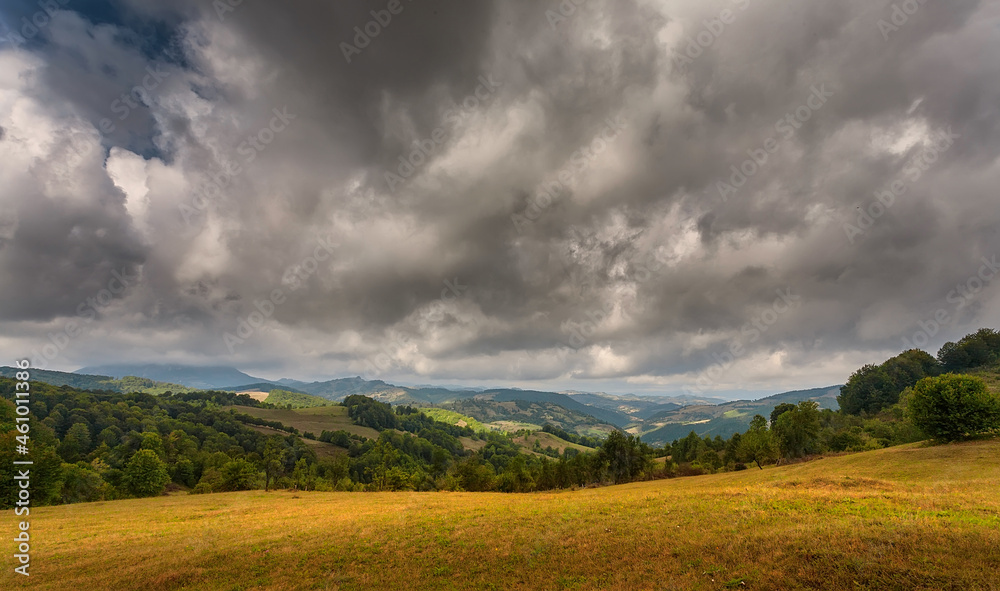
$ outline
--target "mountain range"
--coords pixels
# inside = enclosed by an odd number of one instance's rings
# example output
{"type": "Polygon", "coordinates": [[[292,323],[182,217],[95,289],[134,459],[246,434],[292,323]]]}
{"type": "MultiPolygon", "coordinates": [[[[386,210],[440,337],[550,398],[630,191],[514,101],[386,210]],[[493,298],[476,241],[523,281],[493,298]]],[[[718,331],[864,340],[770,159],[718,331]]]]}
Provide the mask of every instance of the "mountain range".
{"type": "MultiPolygon", "coordinates": [[[[355,377],[309,382],[288,378],[265,380],[226,366],[192,366],[173,364],[118,365],[87,366],[73,373],[33,370],[32,379],[58,386],[66,385],[78,388],[123,391],[135,389],[135,381],[122,380],[130,375],[148,380],[141,383],[157,393],[185,388],[233,391],[284,391],[311,395],[337,402],[350,395],[363,395],[396,405],[445,408],[484,423],[505,427],[515,425],[519,428],[540,428],[546,421],[571,432],[592,434],[617,428],[641,436],[648,444],[661,445],[695,432],[700,436],[725,437],[745,430],[755,413],[767,416],[779,403],[815,400],[821,408],[836,408],[840,386],[786,392],[754,400],[725,401],[717,398],[684,396],[668,397],[608,394],[572,391],[552,392],[506,388],[461,388],[426,385],[409,387],[355,377]]],[[[12,377],[16,369],[3,366],[0,376],[12,377]]]]}

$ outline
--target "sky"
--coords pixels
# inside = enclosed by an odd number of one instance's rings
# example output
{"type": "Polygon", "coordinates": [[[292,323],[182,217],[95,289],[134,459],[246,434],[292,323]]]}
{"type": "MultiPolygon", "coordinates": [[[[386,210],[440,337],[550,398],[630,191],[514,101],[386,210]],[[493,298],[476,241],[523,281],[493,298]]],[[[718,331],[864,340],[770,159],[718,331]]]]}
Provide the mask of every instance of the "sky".
{"type": "Polygon", "coordinates": [[[915,347],[930,351],[981,327],[1000,327],[1000,195],[1000,3],[993,1],[774,0],[328,1],[147,0],[18,2],[5,2],[0,11],[0,350],[5,366],[28,357],[36,367],[68,371],[84,366],[127,362],[230,365],[262,378],[324,379],[354,375],[400,383],[486,385],[546,389],[733,397],[842,384],[855,369],[915,347]]]}

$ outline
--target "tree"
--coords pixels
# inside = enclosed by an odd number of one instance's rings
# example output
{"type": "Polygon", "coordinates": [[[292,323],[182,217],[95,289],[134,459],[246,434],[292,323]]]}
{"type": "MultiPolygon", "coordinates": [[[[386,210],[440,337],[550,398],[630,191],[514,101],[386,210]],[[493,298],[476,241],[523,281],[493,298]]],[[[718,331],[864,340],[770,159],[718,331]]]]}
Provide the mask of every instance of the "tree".
{"type": "Polygon", "coordinates": [[[938,353],[938,360],[946,372],[954,372],[991,364],[1000,359],[1000,332],[992,329],[984,328],[976,332],[965,336],[956,343],[949,342],[942,346],[938,353]]]}
{"type": "Polygon", "coordinates": [[[936,375],[941,371],[938,362],[926,352],[913,348],[887,360],[880,365],[868,364],[853,373],[841,390],[838,401],[843,412],[850,415],[874,414],[897,403],[901,392],[917,383],[922,378],[936,375]]]}
{"type": "Polygon", "coordinates": [[[616,483],[630,482],[637,479],[644,472],[648,471],[652,465],[652,449],[641,441],[638,437],[618,431],[611,431],[598,453],[606,465],[611,479],[616,483]]]}
{"type": "Polygon", "coordinates": [[[284,442],[282,436],[270,436],[266,441],[264,449],[263,457],[265,476],[265,492],[269,491],[271,482],[276,479],[282,474],[284,467],[281,460],[284,454],[284,442]]]}
{"type": "Polygon", "coordinates": [[[98,472],[87,465],[82,464],[63,464],[62,469],[62,488],[60,494],[60,502],[65,503],[85,502],[105,500],[110,488],[98,472]]]}
{"type": "Polygon", "coordinates": [[[787,403],[782,403],[777,405],[770,415],[770,427],[773,428],[778,418],[784,413],[789,411],[793,411],[797,408],[795,404],[787,403]]]}
{"type": "Polygon", "coordinates": [[[733,463],[740,461],[739,450],[739,446],[742,435],[738,432],[733,434],[726,444],[724,455],[724,461],[726,464],[733,463]]]}
{"type": "Polygon", "coordinates": [[[123,484],[127,492],[138,497],[146,497],[159,495],[170,481],[169,475],[165,464],[154,451],[147,449],[141,449],[134,454],[127,463],[123,477],[123,484]]]}
{"type": "Polygon", "coordinates": [[[162,437],[157,432],[145,432],[141,434],[140,449],[152,450],[159,457],[162,459],[166,457],[166,453],[162,437]]]}
{"type": "Polygon", "coordinates": [[[193,462],[185,456],[177,460],[172,469],[173,475],[172,474],[173,481],[188,487],[194,486],[195,482],[195,467],[193,462]]]}
{"type": "Polygon", "coordinates": [[[908,400],[909,412],[914,423],[927,434],[936,439],[947,441],[953,441],[984,432],[1000,428],[1000,399],[990,392],[982,379],[974,376],[946,374],[938,377],[921,379],[913,389],[913,394],[908,400]]]}
{"type": "Polygon", "coordinates": [[[527,467],[525,457],[521,454],[511,460],[505,469],[498,476],[497,481],[497,488],[502,492],[529,492],[534,489],[535,483],[533,478],[527,467]]]}
{"type": "Polygon", "coordinates": [[[221,469],[222,480],[221,485],[222,490],[231,491],[250,490],[254,488],[258,481],[259,473],[258,468],[252,463],[245,459],[240,458],[226,463],[221,469]]]}
{"type": "Polygon", "coordinates": [[[818,404],[814,401],[808,400],[801,402],[776,418],[772,429],[780,451],[783,456],[789,458],[800,457],[816,450],[820,431],[820,413],[818,409],[818,404]]]}
{"type": "Polygon", "coordinates": [[[841,392],[837,399],[842,412],[853,415],[858,415],[864,412],[874,412],[879,406],[879,401],[883,398],[883,393],[889,386],[889,381],[879,365],[867,364],[853,373],[849,378],[846,384],[841,388],[841,392]]]}
{"type": "Polygon", "coordinates": [[[83,423],[74,423],[68,430],[62,442],[59,446],[57,451],[66,463],[75,463],[90,451],[91,442],[90,431],[87,425],[83,423]]]}
{"type": "Polygon", "coordinates": [[[760,415],[755,415],[751,422],[749,429],[741,436],[739,444],[738,454],[743,461],[754,462],[762,469],[762,462],[772,461],[777,456],[773,436],[767,426],[767,419],[760,415]]]}
{"type": "Polygon", "coordinates": [[[671,444],[671,452],[672,460],[677,463],[690,462],[695,460],[705,448],[704,440],[696,434],[693,430],[684,438],[671,444]]]}
{"type": "Polygon", "coordinates": [[[887,393],[886,401],[896,402],[900,393],[907,388],[911,387],[925,377],[935,376],[941,374],[939,362],[928,353],[919,349],[911,349],[889,359],[880,366],[882,370],[892,387],[891,393],[887,393]]]}
{"type": "Polygon", "coordinates": [[[456,464],[454,468],[454,474],[458,481],[459,485],[463,490],[471,492],[484,491],[491,491],[495,486],[495,471],[491,463],[486,462],[482,462],[478,455],[473,455],[467,459],[456,464]]]}
{"type": "Polygon", "coordinates": [[[296,488],[307,491],[311,490],[315,490],[318,477],[318,469],[316,464],[309,464],[305,458],[300,458],[295,464],[292,475],[292,479],[296,488]]]}

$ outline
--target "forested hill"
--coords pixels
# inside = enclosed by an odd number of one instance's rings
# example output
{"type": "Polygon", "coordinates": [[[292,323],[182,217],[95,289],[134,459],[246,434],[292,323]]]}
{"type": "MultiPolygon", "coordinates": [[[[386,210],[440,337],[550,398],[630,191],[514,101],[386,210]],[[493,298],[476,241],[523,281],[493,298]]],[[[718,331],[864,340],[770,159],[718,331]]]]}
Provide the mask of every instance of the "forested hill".
{"type": "MultiPolygon", "coordinates": [[[[143,392],[160,393],[168,391],[177,392],[188,392],[196,390],[182,385],[166,382],[159,382],[151,379],[128,375],[117,379],[111,376],[62,372],[50,370],[31,369],[32,380],[55,386],[68,386],[83,390],[103,390],[126,393],[135,392],[143,392]]],[[[0,377],[7,378],[14,378],[17,372],[24,371],[4,365],[0,370],[0,377]]]]}
{"type": "Polygon", "coordinates": [[[830,387],[782,393],[752,401],[742,400],[713,405],[693,405],[665,410],[647,418],[643,425],[642,439],[650,444],[661,445],[684,436],[693,431],[700,436],[720,437],[727,438],[748,428],[753,417],[757,414],[767,416],[778,406],[785,403],[796,404],[801,401],[808,400],[815,401],[820,409],[836,409],[841,386],[830,387]]]}
{"type": "Polygon", "coordinates": [[[154,496],[168,489],[204,493],[276,487],[312,490],[447,490],[523,492],[602,482],[622,482],[637,478],[650,468],[652,451],[633,438],[615,433],[604,443],[612,449],[580,454],[579,446],[537,453],[527,453],[507,435],[498,433],[480,434],[469,428],[438,422],[411,407],[395,407],[359,395],[348,396],[343,402],[353,423],[375,430],[375,437],[363,437],[343,431],[321,432],[317,441],[305,441],[316,434],[300,433],[295,428],[240,412],[240,408],[274,408],[242,394],[214,391],[163,395],[85,391],[30,381],[30,432],[21,435],[15,427],[16,381],[0,377],[0,483],[0,508],[10,508],[16,498],[11,471],[14,460],[32,460],[32,503],[40,505],[154,496]],[[327,446],[336,451],[319,458],[316,446],[327,446]],[[17,454],[17,445],[28,447],[30,454],[17,454]]]}

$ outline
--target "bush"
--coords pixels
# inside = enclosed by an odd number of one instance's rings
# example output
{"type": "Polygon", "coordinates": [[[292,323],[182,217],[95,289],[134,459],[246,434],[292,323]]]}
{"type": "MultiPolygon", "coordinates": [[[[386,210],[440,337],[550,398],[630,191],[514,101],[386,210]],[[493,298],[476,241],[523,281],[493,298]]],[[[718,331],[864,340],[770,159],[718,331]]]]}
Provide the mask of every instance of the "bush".
{"type": "Polygon", "coordinates": [[[133,455],[126,465],[123,477],[123,485],[128,492],[137,497],[144,497],[160,495],[170,480],[166,465],[153,450],[141,449],[133,455]]]}
{"type": "Polygon", "coordinates": [[[914,424],[936,440],[953,441],[984,432],[1000,428],[1000,400],[990,392],[982,378],[965,375],[948,374],[935,378],[925,378],[916,384],[909,402],[909,408],[914,424]]]}
{"type": "Polygon", "coordinates": [[[99,473],[87,464],[80,463],[78,464],[63,464],[62,468],[63,478],[63,483],[60,495],[60,502],[65,503],[86,502],[106,500],[110,492],[110,486],[104,481],[99,473]]]}
{"type": "Polygon", "coordinates": [[[244,459],[238,459],[229,462],[222,467],[221,472],[222,478],[221,489],[227,491],[231,491],[252,490],[258,486],[260,478],[258,468],[252,463],[244,459]]]}

